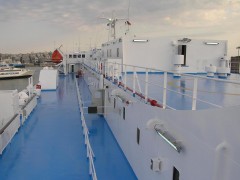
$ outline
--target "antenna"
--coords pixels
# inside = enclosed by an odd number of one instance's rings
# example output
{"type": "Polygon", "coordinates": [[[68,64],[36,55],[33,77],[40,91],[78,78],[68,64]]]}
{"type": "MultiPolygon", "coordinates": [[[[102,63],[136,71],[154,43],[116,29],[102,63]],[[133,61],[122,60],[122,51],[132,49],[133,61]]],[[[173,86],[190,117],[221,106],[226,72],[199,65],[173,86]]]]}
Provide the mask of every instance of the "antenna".
{"type": "Polygon", "coordinates": [[[129,27],[131,24],[129,20],[130,12],[130,0],[129,0],[128,7],[128,14],[127,21],[124,23],[127,25],[127,29],[125,33],[125,36],[129,31],[129,27]]]}
{"type": "Polygon", "coordinates": [[[112,13],[112,18],[100,17],[100,19],[104,19],[108,21],[107,26],[109,26],[111,31],[113,30],[113,32],[111,32],[111,36],[115,39],[116,39],[116,22],[120,20],[125,20],[126,22],[124,23],[128,22],[126,18],[115,18],[114,11],[112,13]]]}

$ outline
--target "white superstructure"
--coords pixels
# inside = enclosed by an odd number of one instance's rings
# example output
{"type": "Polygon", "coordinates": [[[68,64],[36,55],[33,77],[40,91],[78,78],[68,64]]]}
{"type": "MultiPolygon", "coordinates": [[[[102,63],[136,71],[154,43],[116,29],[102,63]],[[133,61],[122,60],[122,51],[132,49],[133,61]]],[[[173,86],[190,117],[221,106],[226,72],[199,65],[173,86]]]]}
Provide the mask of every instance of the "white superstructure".
{"type": "MultiPolygon", "coordinates": [[[[182,39],[176,39],[168,37],[156,38],[131,38],[127,36],[126,37],[115,39],[106,43],[102,44],[102,51],[103,59],[117,59],[124,64],[143,66],[145,67],[161,69],[161,70],[177,72],[186,73],[206,73],[205,66],[209,65],[222,66],[221,60],[227,55],[227,41],[221,40],[201,40],[184,38],[182,39]]],[[[226,66],[224,63],[224,67],[226,66]]]]}

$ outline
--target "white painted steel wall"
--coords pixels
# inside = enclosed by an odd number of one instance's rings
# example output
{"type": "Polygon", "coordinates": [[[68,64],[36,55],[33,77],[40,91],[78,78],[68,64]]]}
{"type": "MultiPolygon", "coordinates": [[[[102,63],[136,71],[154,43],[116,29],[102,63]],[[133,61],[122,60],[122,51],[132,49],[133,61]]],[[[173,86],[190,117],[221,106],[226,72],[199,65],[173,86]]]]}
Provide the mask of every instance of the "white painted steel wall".
{"type": "Polygon", "coordinates": [[[56,90],[58,85],[58,71],[53,69],[44,69],[40,71],[39,80],[39,81],[41,85],[41,89],[44,90],[56,90]]]}
{"type": "Polygon", "coordinates": [[[22,123],[26,120],[37,104],[37,96],[33,96],[28,103],[22,110],[21,108],[20,110],[17,90],[13,90],[15,91],[0,91],[0,116],[1,124],[0,129],[4,128],[0,135],[0,155],[6,147],[11,141],[13,137],[16,133],[22,124],[21,123],[22,120],[22,123]],[[9,124],[6,128],[4,126],[6,125],[9,124]],[[22,117],[21,119],[20,117],[20,113],[22,117]],[[9,120],[13,119],[12,120],[12,121],[9,120]],[[25,111],[24,113],[22,112],[25,111]]]}
{"type": "MultiPolygon", "coordinates": [[[[239,128],[240,122],[238,119],[239,106],[226,108],[195,111],[189,111],[165,110],[132,100],[133,104],[128,105],[115,96],[116,104],[114,109],[114,98],[111,93],[116,86],[110,86],[105,93],[105,117],[113,133],[137,176],[139,180],[152,179],[157,179],[172,180],[173,170],[174,166],[180,171],[180,180],[198,180],[237,179],[240,175],[240,159],[238,153],[240,149],[239,128]],[[152,119],[159,119],[159,121],[168,132],[179,141],[183,148],[180,154],[176,151],[153,130],[147,129],[146,123],[152,119]],[[161,172],[155,172],[150,169],[150,160],[157,157],[161,159],[161,172]],[[137,144],[137,128],[141,130],[140,137],[140,145],[137,144]],[[125,121],[123,118],[123,107],[125,107],[125,121]]],[[[126,97],[130,95],[126,94],[126,97]]]]}
{"type": "Polygon", "coordinates": [[[1,135],[0,133],[0,153],[1,155],[3,151],[12,139],[14,135],[15,135],[18,130],[20,126],[20,117],[21,116],[17,115],[12,122],[4,131],[1,135]]]}
{"type": "Polygon", "coordinates": [[[7,90],[3,91],[0,91],[0,128],[2,128],[7,122],[10,119],[16,114],[18,113],[19,104],[18,95],[18,94],[17,90],[7,90]]]}
{"type": "Polygon", "coordinates": [[[28,102],[28,104],[21,110],[22,118],[22,124],[23,124],[34,109],[36,107],[37,103],[37,96],[35,96],[30,100],[32,101],[28,102]],[[24,111],[26,112],[23,112],[24,111]]]}
{"type": "MultiPolygon", "coordinates": [[[[182,66],[182,72],[189,73],[200,73],[205,72],[205,66],[211,64],[216,66],[220,66],[220,58],[227,55],[227,41],[221,40],[222,41],[204,40],[200,40],[192,39],[189,43],[184,43],[172,38],[168,37],[156,38],[141,38],[149,41],[147,42],[133,42],[133,38],[123,37],[119,43],[119,39],[114,40],[103,44],[102,47],[103,59],[110,59],[123,58],[123,62],[124,64],[141,66],[151,68],[155,68],[167,71],[173,71],[173,64],[175,56],[178,54],[178,45],[187,45],[186,56],[186,66],[182,66]],[[205,42],[218,42],[218,45],[206,45],[205,42]],[[119,57],[117,57],[117,49],[119,49],[119,57]]],[[[128,71],[132,71],[132,69],[128,69],[128,71]]]]}

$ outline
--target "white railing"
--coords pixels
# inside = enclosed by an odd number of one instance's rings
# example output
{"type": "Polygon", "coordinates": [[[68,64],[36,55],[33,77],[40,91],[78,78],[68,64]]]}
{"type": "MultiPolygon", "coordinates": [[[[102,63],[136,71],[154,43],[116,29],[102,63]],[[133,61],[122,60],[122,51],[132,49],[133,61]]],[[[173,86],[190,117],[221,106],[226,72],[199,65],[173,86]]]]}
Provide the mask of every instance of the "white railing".
{"type": "MultiPolygon", "coordinates": [[[[173,88],[168,85],[168,73],[174,74],[174,72],[160,70],[156,69],[130,65],[122,64],[115,62],[99,62],[103,64],[102,69],[96,68],[93,64],[97,62],[99,64],[96,60],[86,65],[97,73],[102,73],[106,78],[114,83],[116,83],[126,91],[130,92],[134,97],[137,95],[146,103],[154,103],[158,106],[165,109],[166,108],[175,110],[176,108],[170,106],[167,101],[167,94],[172,93],[183,96],[183,97],[190,98],[192,102],[190,104],[192,110],[197,110],[197,103],[203,103],[208,105],[209,107],[222,108],[224,104],[212,102],[205,98],[198,96],[198,92],[213,94],[232,95],[234,94],[223,92],[213,91],[212,90],[208,91],[204,89],[200,91],[199,84],[199,80],[214,81],[220,83],[225,83],[239,86],[240,89],[240,81],[236,81],[220,79],[210,78],[202,76],[186,74],[181,74],[182,77],[186,78],[190,78],[193,82],[190,88],[181,87],[173,88]],[[152,72],[158,72],[163,74],[162,83],[154,81],[148,76],[152,72]],[[150,87],[161,88],[162,94],[159,96],[149,97],[153,95],[150,92],[150,87]],[[138,73],[141,72],[145,75],[145,78],[140,78],[138,73]],[[184,92],[178,91],[179,89],[190,92],[188,94],[184,92]],[[160,104],[152,101],[156,100],[162,104],[160,104]],[[143,94],[141,89],[144,87],[143,94]]],[[[235,93],[235,95],[240,97],[240,94],[235,93]]]]}
{"type": "Polygon", "coordinates": [[[81,113],[81,118],[83,130],[83,132],[85,139],[85,143],[87,150],[87,157],[89,160],[89,173],[92,177],[93,180],[97,180],[96,170],[95,169],[94,162],[94,158],[95,156],[90,143],[89,138],[89,133],[88,128],[86,124],[85,118],[83,114],[84,114],[83,108],[83,104],[80,91],[79,90],[79,89],[76,78],[75,78],[77,93],[78,100],[80,113],[81,113]]]}

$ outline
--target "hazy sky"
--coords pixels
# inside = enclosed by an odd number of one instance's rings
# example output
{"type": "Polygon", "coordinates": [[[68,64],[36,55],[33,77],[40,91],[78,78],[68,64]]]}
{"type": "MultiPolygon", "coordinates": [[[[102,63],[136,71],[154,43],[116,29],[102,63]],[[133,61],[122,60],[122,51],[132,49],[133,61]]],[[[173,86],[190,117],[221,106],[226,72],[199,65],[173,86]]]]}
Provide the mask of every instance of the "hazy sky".
{"type": "MultiPolygon", "coordinates": [[[[45,51],[52,51],[54,47],[62,45],[64,51],[69,51],[80,49],[85,50],[100,45],[102,41],[107,41],[107,30],[106,21],[97,17],[103,16],[110,17],[114,14],[120,18],[127,18],[129,0],[33,0],[0,0],[0,53],[12,53],[45,51]]],[[[240,0],[130,0],[130,13],[131,31],[134,35],[148,37],[173,36],[203,39],[211,39],[228,40],[229,48],[229,56],[237,55],[236,47],[240,45],[240,0]]],[[[124,22],[118,22],[119,34],[125,31],[125,27],[124,22]]]]}

